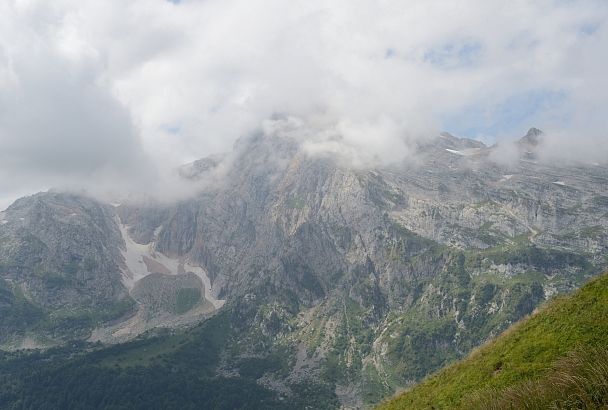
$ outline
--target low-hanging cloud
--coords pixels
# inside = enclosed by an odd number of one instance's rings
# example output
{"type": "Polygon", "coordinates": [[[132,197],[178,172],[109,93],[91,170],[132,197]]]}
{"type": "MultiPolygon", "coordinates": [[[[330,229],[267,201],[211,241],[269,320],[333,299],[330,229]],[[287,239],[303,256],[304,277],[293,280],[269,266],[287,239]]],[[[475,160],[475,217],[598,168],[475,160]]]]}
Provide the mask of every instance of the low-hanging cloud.
{"type": "Polygon", "coordinates": [[[604,71],[608,61],[608,3],[601,1],[518,0],[506,3],[498,0],[429,1],[315,0],[196,0],[173,2],[162,0],[54,0],[8,0],[0,3],[0,203],[24,192],[59,185],[96,185],[118,190],[155,186],[178,164],[229,149],[237,138],[256,129],[276,112],[291,115],[319,131],[306,140],[305,147],[311,152],[345,152],[359,164],[403,160],[412,154],[411,141],[445,130],[487,140],[511,136],[535,124],[555,136],[550,155],[608,156],[604,107],[608,106],[608,83],[604,71]]]}

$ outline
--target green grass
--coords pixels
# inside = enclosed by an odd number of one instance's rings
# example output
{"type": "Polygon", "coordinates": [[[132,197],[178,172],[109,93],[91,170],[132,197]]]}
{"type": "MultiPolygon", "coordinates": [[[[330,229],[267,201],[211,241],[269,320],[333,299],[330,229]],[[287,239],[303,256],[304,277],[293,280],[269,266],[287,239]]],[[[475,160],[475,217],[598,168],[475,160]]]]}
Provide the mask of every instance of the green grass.
{"type": "Polygon", "coordinates": [[[536,314],[514,325],[499,337],[471,353],[469,357],[438,372],[410,390],[395,398],[382,404],[379,408],[384,410],[403,409],[465,409],[472,408],[474,404],[466,401],[473,397],[484,397],[485,392],[492,392],[495,396],[504,390],[550,376],[552,367],[571,352],[581,351],[608,346],[608,273],[593,280],[571,296],[560,297],[548,303],[536,314]]]}
{"type": "Polygon", "coordinates": [[[537,380],[531,380],[503,389],[487,389],[474,395],[466,401],[467,407],[472,410],[501,410],[524,409],[590,409],[608,408],[608,348],[581,348],[570,353],[565,357],[558,360],[545,377],[537,380]]]}

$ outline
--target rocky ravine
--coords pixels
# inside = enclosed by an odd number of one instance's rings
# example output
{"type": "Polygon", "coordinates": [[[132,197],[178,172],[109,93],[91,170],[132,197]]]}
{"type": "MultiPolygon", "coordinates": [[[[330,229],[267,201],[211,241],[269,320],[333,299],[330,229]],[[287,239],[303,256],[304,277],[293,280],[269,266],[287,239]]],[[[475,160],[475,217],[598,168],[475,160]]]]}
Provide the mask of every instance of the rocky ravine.
{"type": "Polygon", "coordinates": [[[533,129],[520,143],[520,159],[511,165],[498,165],[490,159],[494,148],[444,134],[419,147],[419,165],[402,164],[371,170],[354,170],[329,157],[312,157],[302,150],[296,137],[278,127],[274,133],[257,135],[241,140],[231,155],[196,162],[181,174],[206,188],[194,197],[174,205],[122,205],[116,208],[74,195],[48,193],[22,199],[5,211],[0,229],[1,310],[26,317],[34,310],[42,316],[26,326],[2,322],[8,342],[25,337],[86,337],[106,341],[127,339],[153,326],[169,326],[201,320],[227,301],[224,308],[237,335],[225,348],[221,369],[222,373],[237,374],[240,360],[282,356],[282,367],[268,369],[258,381],[289,396],[296,384],[307,380],[329,386],[345,407],[360,408],[381,398],[398,386],[411,383],[467,351],[530,312],[551,294],[570,290],[607,265],[608,168],[596,165],[553,166],[536,161],[535,152],[540,134],[533,129]],[[76,332],[53,323],[66,302],[74,306],[66,323],[72,323],[76,314],[93,306],[108,306],[109,315],[92,317],[76,332]],[[54,285],[52,271],[62,275],[65,281],[54,285]],[[226,164],[218,180],[216,170],[226,164]]]}

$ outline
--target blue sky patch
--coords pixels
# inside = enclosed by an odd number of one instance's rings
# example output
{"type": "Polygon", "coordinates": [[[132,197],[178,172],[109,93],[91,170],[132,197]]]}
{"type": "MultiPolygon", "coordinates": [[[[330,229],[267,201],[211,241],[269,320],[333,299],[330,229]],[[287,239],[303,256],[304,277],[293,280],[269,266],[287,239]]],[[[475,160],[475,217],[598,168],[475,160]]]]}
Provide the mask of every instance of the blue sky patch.
{"type": "Polygon", "coordinates": [[[385,51],[385,59],[390,59],[394,57],[396,53],[395,49],[388,47],[385,51]]]}
{"type": "Polygon", "coordinates": [[[468,67],[473,65],[480,59],[483,48],[481,42],[477,41],[465,41],[460,43],[456,42],[448,43],[433,48],[427,51],[423,56],[423,60],[438,68],[449,69],[468,67]]]}
{"type": "Polygon", "coordinates": [[[160,126],[161,131],[162,130],[168,134],[175,135],[179,134],[181,132],[181,128],[179,125],[175,124],[164,124],[160,126]]]}
{"type": "Polygon", "coordinates": [[[517,136],[532,126],[542,127],[544,120],[550,119],[552,124],[565,126],[569,121],[568,115],[564,113],[568,97],[566,92],[543,89],[536,89],[512,95],[497,103],[481,101],[458,112],[445,115],[442,122],[443,130],[462,137],[477,138],[492,140],[497,136],[517,136]],[[555,113],[560,113],[556,117],[555,113]]]}
{"type": "Polygon", "coordinates": [[[591,36],[595,34],[598,30],[601,24],[597,23],[593,23],[589,22],[582,25],[579,29],[579,33],[586,36],[591,36]]]}

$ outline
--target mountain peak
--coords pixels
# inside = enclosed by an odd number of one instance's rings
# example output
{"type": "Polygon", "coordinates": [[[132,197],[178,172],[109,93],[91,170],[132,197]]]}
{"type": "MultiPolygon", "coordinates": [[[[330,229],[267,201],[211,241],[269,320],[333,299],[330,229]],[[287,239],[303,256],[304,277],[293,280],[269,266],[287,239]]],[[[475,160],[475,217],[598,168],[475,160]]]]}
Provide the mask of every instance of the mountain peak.
{"type": "Polygon", "coordinates": [[[467,138],[463,138],[455,136],[447,132],[441,132],[438,138],[433,139],[430,145],[435,148],[438,148],[442,150],[460,151],[473,150],[479,150],[487,147],[482,141],[467,138]]]}
{"type": "Polygon", "coordinates": [[[519,142],[525,144],[533,146],[537,146],[539,143],[541,138],[544,134],[544,132],[537,128],[533,127],[528,130],[528,131],[525,136],[520,139],[519,142]]]}

